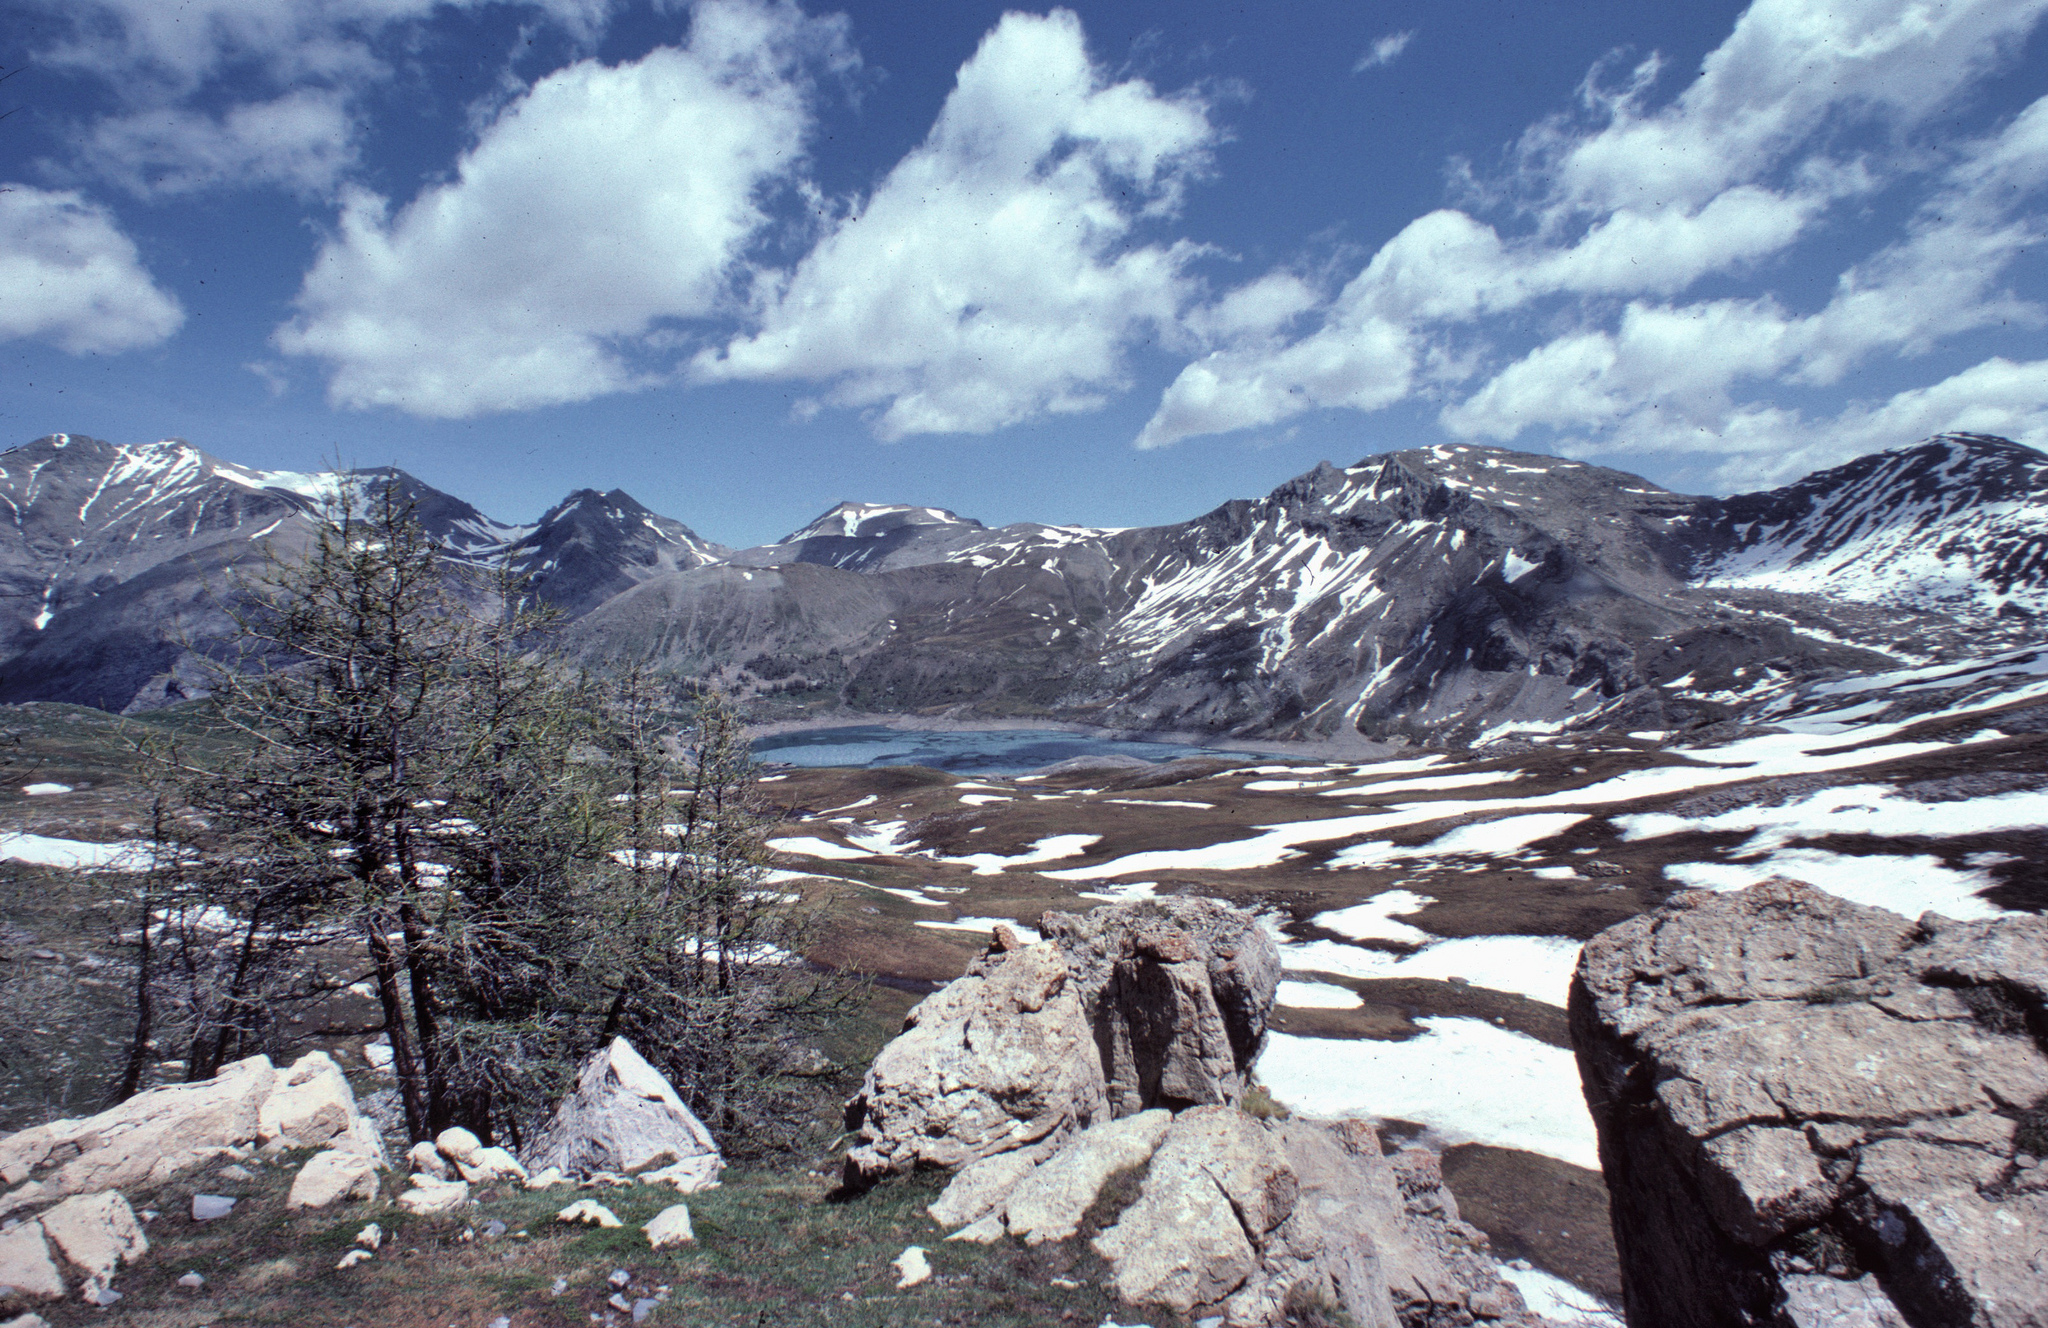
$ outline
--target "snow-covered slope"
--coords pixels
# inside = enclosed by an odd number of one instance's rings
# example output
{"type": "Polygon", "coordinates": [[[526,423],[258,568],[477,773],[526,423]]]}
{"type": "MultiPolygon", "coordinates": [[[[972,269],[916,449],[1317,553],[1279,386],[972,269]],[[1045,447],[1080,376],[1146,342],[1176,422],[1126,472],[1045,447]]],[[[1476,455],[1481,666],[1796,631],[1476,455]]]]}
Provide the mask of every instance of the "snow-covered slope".
{"type": "Polygon", "coordinates": [[[1706,540],[1695,575],[1706,585],[1817,594],[1961,614],[2048,612],[2048,456],[2001,438],[1953,433],[1863,458],[1808,477],[1787,488],[1703,503],[1697,521],[1706,540]]]}
{"type": "Polygon", "coordinates": [[[575,644],[592,662],[653,661],[796,713],[932,711],[1084,720],[1113,727],[1308,738],[1346,734],[1453,741],[1592,725],[1665,730],[1720,722],[1787,688],[1845,671],[1916,665],[2032,639],[2033,614],[2048,606],[2048,457],[1999,439],[1954,434],[1822,472],[1786,489],[1719,500],[1676,494],[1627,473],[1553,457],[1454,444],[1383,454],[1344,469],[1325,464],[1256,500],[1237,500],[1178,525],[1117,530],[1020,523],[996,529],[937,507],[844,503],[775,544],[734,553],[614,492],[576,491],[531,526],[509,526],[398,471],[289,475],[230,466],[177,441],[130,449],[59,435],[0,456],[0,588],[0,700],[44,696],[126,706],[180,654],[171,643],[208,619],[202,591],[223,567],[306,537],[333,487],[396,484],[457,562],[510,561],[571,619],[575,644]]]}

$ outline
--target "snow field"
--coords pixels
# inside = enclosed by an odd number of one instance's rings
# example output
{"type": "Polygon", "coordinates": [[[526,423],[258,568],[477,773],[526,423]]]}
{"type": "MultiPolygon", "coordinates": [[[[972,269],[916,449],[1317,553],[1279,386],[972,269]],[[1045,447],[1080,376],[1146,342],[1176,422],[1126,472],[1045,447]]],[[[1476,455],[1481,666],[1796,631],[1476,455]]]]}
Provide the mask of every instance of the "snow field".
{"type": "Polygon", "coordinates": [[[985,933],[991,933],[996,925],[1008,925],[1022,941],[1034,944],[1043,938],[1036,929],[1009,918],[993,917],[963,917],[952,921],[922,920],[915,923],[918,927],[939,930],[954,930],[985,933]]]}
{"type": "Polygon", "coordinates": [[[147,845],[139,842],[94,843],[42,836],[30,833],[9,832],[0,834],[0,858],[32,864],[69,868],[99,868],[117,870],[144,870],[147,866],[147,845]]]}
{"type": "Polygon", "coordinates": [[[1566,1328],[1627,1328],[1622,1314],[1600,1298],[1559,1277],[1531,1266],[1523,1259],[1502,1264],[1502,1277],[1514,1285],[1531,1311],[1566,1328]]]}
{"type": "Polygon", "coordinates": [[[1979,897],[1978,892],[1996,883],[1987,872],[1949,869],[1933,856],[1843,855],[1812,848],[1781,849],[1753,863],[1685,863],[1666,866],[1664,876],[1689,888],[1723,891],[1739,890],[1775,876],[1792,877],[1854,903],[1884,908],[1911,918],[1930,911],[1960,920],[1982,920],[2002,916],[2007,912],[1979,897]]]}
{"type": "Polygon", "coordinates": [[[1592,1171],[1599,1168],[1595,1133],[1582,1096],[1572,1053],[1475,1018],[1422,1016],[1423,1034],[1403,1041],[1319,1039],[1272,1032],[1255,1071],[1274,1099],[1304,1117],[1402,1119],[1423,1124],[1445,1144],[1482,1143],[1539,1153],[1592,1171]]]}
{"type": "Polygon", "coordinates": [[[1362,1007],[1363,999],[1348,989],[1331,983],[1284,980],[1278,984],[1276,1005],[1298,1009],[1353,1009],[1362,1007]]]}

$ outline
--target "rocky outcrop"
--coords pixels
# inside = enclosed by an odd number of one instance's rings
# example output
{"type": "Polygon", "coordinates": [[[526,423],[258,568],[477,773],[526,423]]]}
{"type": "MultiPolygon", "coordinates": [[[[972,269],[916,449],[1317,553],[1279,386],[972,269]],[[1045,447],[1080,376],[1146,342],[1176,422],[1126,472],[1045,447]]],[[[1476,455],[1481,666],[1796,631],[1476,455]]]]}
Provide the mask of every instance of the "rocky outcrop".
{"type": "Polygon", "coordinates": [[[1281,968],[1277,948],[1248,912],[1208,899],[1173,898],[1075,914],[1049,913],[1040,920],[1044,932],[1076,973],[1093,1034],[1102,1052],[1107,1095],[1112,1115],[1120,1117],[1161,1106],[1171,1108],[1240,1101],[1248,1085],[1250,1068],[1262,1047],[1281,968]]]}
{"type": "Polygon", "coordinates": [[[1668,1328],[1859,1323],[2037,1328],[2048,1320],[2048,921],[2029,916],[1963,924],[1930,913],[1915,922],[1780,879],[1734,894],[1681,893],[1663,909],[1611,928],[1586,945],[1570,998],[1571,1031],[1600,1142],[1630,1323],[1668,1328]]]}
{"type": "MultiPolygon", "coordinates": [[[[1247,912],[1207,900],[1170,899],[1042,918],[1045,940],[1024,946],[1007,927],[998,927],[994,945],[961,977],[911,1010],[903,1033],[878,1055],[848,1110],[848,1125],[861,1139],[847,1157],[846,1181],[856,1187],[890,1172],[925,1166],[957,1168],[1024,1149],[1033,1162],[1089,1125],[1154,1109],[1239,1101],[1262,1041],[1281,965],[1274,944],[1247,912]]],[[[1017,1158],[983,1174],[1025,1165],[1017,1158]]]]}
{"type": "Polygon", "coordinates": [[[12,1296],[50,1301],[69,1295],[67,1272],[80,1278],[79,1293],[88,1304],[100,1304],[118,1268],[136,1261],[150,1249],[141,1224],[125,1198],[117,1192],[72,1196],[33,1219],[0,1234],[0,1286],[12,1287],[12,1296]]]}
{"type": "Polygon", "coordinates": [[[565,1175],[584,1176],[603,1171],[631,1174],[665,1164],[661,1178],[685,1193],[716,1186],[724,1162],[712,1134],[687,1107],[668,1081],[620,1036],[592,1055],[580,1070],[577,1084],[525,1150],[524,1167],[536,1173],[553,1167],[565,1175]]]}
{"type": "Polygon", "coordinates": [[[0,1139],[0,1179],[16,1187],[0,1197],[0,1214],[70,1196],[161,1183],[182,1172],[226,1156],[231,1149],[257,1142],[287,1147],[327,1147],[368,1157],[374,1167],[385,1164],[383,1145],[373,1125],[359,1114],[352,1090],[331,1058],[318,1051],[304,1055],[282,1074],[262,1055],[229,1065],[209,1080],[152,1089],[95,1116],[48,1122],[0,1139]]]}
{"type": "Polygon", "coordinates": [[[1535,1325],[1488,1253],[1485,1235],[1461,1221],[1431,1153],[1411,1149],[1387,1157],[1370,1125],[1258,1120],[1241,1109],[1277,986],[1279,957],[1249,913],[1210,901],[1177,899],[1044,916],[1045,941],[1021,946],[1007,927],[967,974],[913,1010],[903,1033],[878,1056],[852,1109],[863,1136],[846,1163],[849,1186],[918,1165],[956,1167],[955,1179],[927,1211],[958,1240],[1044,1243],[1090,1234],[1124,1300],[1233,1328],[1271,1328],[1317,1306],[1373,1328],[1440,1328],[1484,1322],[1535,1325]],[[1091,1232],[1092,1214],[1117,1174],[1143,1176],[1137,1195],[1109,1227],[1091,1232]]]}

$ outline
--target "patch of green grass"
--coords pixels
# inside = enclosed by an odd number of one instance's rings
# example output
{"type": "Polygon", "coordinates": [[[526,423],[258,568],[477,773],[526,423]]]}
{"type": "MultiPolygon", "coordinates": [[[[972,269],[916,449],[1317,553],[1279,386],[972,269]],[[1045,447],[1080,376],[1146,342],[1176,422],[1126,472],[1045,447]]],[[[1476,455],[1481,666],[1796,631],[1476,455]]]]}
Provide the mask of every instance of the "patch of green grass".
{"type": "MultiPolygon", "coordinates": [[[[472,1207],[456,1215],[413,1217],[389,1202],[400,1177],[387,1176],[387,1199],[310,1213],[287,1211],[283,1200],[302,1153],[250,1165],[256,1179],[232,1182],[212,1168],[131,1200],[160,1213],[147,1228],[153,1248],[141,1264],[118,1275],[120,1322],[130,1328],[201,1328],[202,1324],[395,1328],[481,1328],[502,1314],[518,1328],[580,1328],[609,1313],[610,1275],[628,1272],[627,1300],[661,1297],[650,1325],[819,1325],[823,1328],[887,1328],[938,1323],[1013,1328],[1098,1323],[1121,1308],[1101,1284],[1106,1270],[1085,1239],[1034,1247],[948,1243],[923,1211],[948,1178],[934,1174],[887,1182],[857,1200],[832,1201],[828,1178],[765,1166],[732,1168],[718,1189],[684,1197],[662,1186],[529,1192],[515,1186],[485,1187],[472,1207]],[[689,1205],[697,1243],[661,1252],[650,1249],[640,1228],[661,1210],[677,1202],[689,1205]],[[622,1220],[610,1229],[558,1223],[555,1214],[578,1198],[594,1198],[622,1220]],[[893,1262],[909,1244],[924,1247],[935,1275],[924,1285],[898,1290],[893,1262]],[[202,1225],[189,1221],[191,1194],[232,1193],[241,1200],[229,1218],[202,1225]],[[370,1220],[387,1232],[375,1258],[343,1272],[335,1267],[370,1220]],[[189,1270],[208,1279],[197,1292],[175,1285],[189,1270]],[[493,1218],[507,1224],[502,1237],[482,1235],[493,1218]]],[[[108,1323],[105,1312],[69,1302],[37,1308],[55,1328],[108,1323]]]]}

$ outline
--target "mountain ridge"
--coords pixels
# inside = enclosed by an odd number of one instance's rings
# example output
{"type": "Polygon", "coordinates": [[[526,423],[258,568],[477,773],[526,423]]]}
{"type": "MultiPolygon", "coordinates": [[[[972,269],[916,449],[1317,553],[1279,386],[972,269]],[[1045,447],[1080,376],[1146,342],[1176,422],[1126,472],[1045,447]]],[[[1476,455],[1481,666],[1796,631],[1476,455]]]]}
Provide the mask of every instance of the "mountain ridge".
{"type": "Polygon", "coordinates": [[[1718,498],[1679,494],[1628,473],[1569,459],[1454,443],[1383,453],[1344,468],[1325,462],[1256,499],[1233,499],[1180,524],[1119,529],[1015,523],[994,529],[941,507],[843,502],[774,544],[733,551],[615,490],[576,490],[530,525],[507,525],[397,469],[318,475],[251,470],[209,456],[181,440],[130,447],[56,434],[0,455],[0,596],[0,700],[66,699],[116,710],[171,702],[204,687],[198,659],[224,630],[203,589],[273,546],[286,552],[310,538],[325,492],[394,482],[456,562],[509,561],[564,618],[567,645],[590,664],[651,663],[715,680],[773,719],[912,713],[1067,720],[1111,728],[1314,739],[1345,735],[1461,743],[1520,728],[1607,725],[1666,728],[1716,722],[1774,688],[1836,671],[1918,662],[1969,641],[2019,638],[2048,606],[2048,456],[2000,438],[1956,433],[1870,455],[1775,490],[1718,498]]]}

